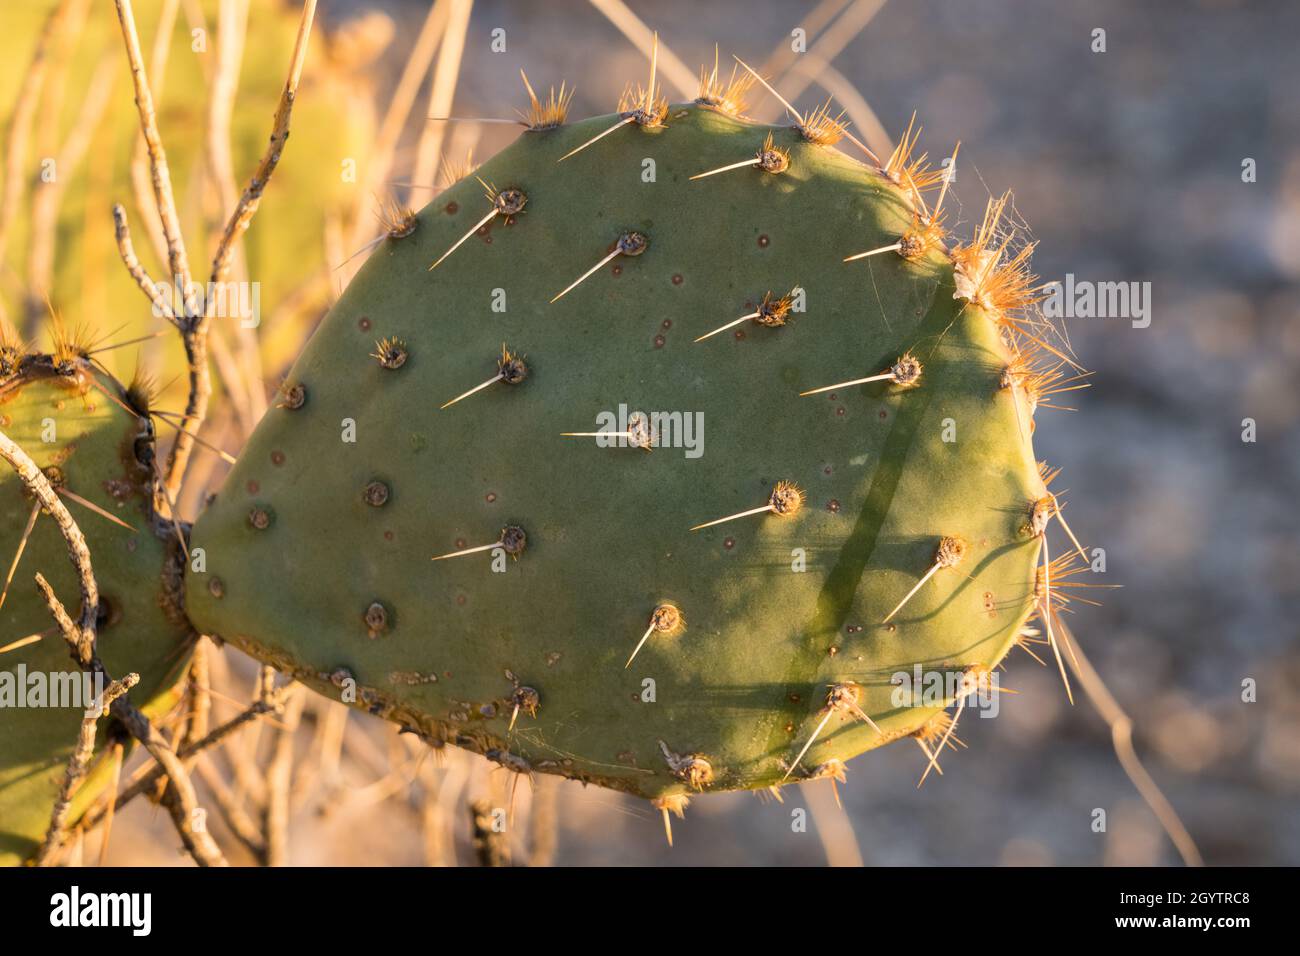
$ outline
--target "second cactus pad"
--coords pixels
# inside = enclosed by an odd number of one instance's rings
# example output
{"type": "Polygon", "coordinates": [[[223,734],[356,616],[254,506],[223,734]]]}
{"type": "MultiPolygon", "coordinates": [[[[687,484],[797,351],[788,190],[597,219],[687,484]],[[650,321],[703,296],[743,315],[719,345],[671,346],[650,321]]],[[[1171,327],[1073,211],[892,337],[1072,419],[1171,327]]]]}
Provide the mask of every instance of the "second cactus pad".
{"type": "Polygon", "coordinates": [[[913,704],[898,699],[899,673],[984,671],[1002,660],[1034,608],[1038,541],[1028,518],[1045,491],[1029,440],[1032,409],[1006,376],[1019,359],[1001,316],[979,289],[996,262],[976,247],[963,268],[913,207],[915,194],[801,129],[760,125],[691,103],[657,116],[631,112],[528,133],[418,213],[415,230],[380,247],[337,303],[292,370],[279,398],[193,534],[208,569],[187,579],[192,621],[324,692],[408,725],[428,738],[480,751],[514,769],[557,773],[648,797],[764,786],[832,771],[858,753],[921,730],[954,696],[913,704]],[[896,249],[849,263],[846,256],[897,243],[896,249]],[[622,126],[570,156],[571,151],[623,120],[622,126]]]}
{"type": "MultiPolygon", "coordinates": [[[[99,591],[98,653],[112,675],[140,674],[131,699],[154,720],[176,705],[190,656],[193,635],[181,609],[178,540],[155,533],[154,425],[148,410],[148,388],[137,383],[125,386],[101,369],[86,350],[65,344],[52,354],[28,353],[0,333],[0,430],[30,454],[74,516],[85,537],[99,591]]],[[[79,581],[60,530],[8,465],[0,465],[0,856],[0,866],[13,865],[33,856],[46,832],[93,688],[86,684],[32,579],[41,572],[73,614],[78,613],[79,581]]],[[[76,790],[72,821],[112,783],[111,764],[101,757],[111,722],[104,720],[94,769],[76,790]]]]}

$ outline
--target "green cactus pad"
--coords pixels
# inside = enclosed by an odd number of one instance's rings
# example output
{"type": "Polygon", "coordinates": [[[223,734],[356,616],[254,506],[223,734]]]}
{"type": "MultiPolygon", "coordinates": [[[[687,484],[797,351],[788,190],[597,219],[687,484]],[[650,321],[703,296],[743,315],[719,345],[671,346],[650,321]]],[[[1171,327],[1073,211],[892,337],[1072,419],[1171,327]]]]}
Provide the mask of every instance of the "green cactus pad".
{"type": "MultiPolygon", "coordinates": [[[[153,526],[152,425],[148,417],[127,410],[134,397],[85,359],[28,355],[0,379],[0,428],[29,454],[60,492],[87,540],[101,597],[98,651],[108,671],[116,677],[133,671],[141,675],[131,699],[153,717],[166,712],[177,702],[176,688],[187,666],[191,630],[179,607],[179,572],[172,573],[177,542],[159,539],[153,526]],[[71,499],[69,491],[136,529],[130,531],[71,499]]],[[[20,706],[0,695],[0,865],[12,865],[33,855],[45,833],[83,715],[79,707],[20,706]]],[[[20,695],[19,676],[77,673],[66,645],[31,579],[42,572],[71,612],[76,614],[78,583],[64,541],[52,517],[38,516],[0,615],[0,650],[38,633],[40,640],[0,652],[0,678],[20,695]]],[[[0,575],[6,574],[35,503],[16,474],[6,466],[0,473],[0,575]]],[[[102,772],[84,779],[74,800],[73,819],[101,792],[110,775],[102,772]]],[[[101,742],[109,724],[101,722],[101,742]]]]}
{"type": "Polygon", "coordinates": [[[495,208],[479,182],[461,181],[420,212],[414,234],[379,247],[317,332],[194,535],[209,570],[187,580],[192,621],[329,695],[355,701],[428,737],[484,753],[513,769],[553,772],[652,798],[779,784],[827,712],[831,717],[790,778],[799,779],[921,728],[943,705],[898,706],[893,677],[916,666],[953,673],[1001,661],[1033,608],[1038,543],[1026,519],[1044,490],[1025,429],[1030,407],[1001,381],[1013,357],[992,314],[955,296],[954,266],[942,244],[845,263],[848,255],[896,242],[915,222],[908,192],[839,151],[804,140],[796,128],[760,126],[703,106],[674,106],[660,128],[630,123],[559,163],[559,158],[623,118],[611,115],[523,136],[478,171],[502,209],[515,188],[527,199],[521,212],[493,217],[432,271],[428,267],[495,208]],[[674,447],[612,447],[561,433],[593,431],[623,403],[631,412],[703,414],[703,454],[674,447]],[[887,371],[908,352],[923,365],[911,388],[885,380],[802,397],[799,392],[887,371]],[[780,172],[743,168],[692,181],[691,176],[757,155],[768,133],[790,161],[780,172]],[[887,625],[884,617],[927,572],[944,537],[965,543],[960,564],[939,569],[887,625]],[[693,532],[694,525],[766,505],[780,481],[794,482],[805,500],[693,532]],[[851,683],[873,725],[826,705],[831,685],[851,683]],[[440,407],[503,370],[503,345],[527,371],[440,407]],[[510,546],[432,562],[431,557],[496,542],[510,546]],[[629,668],[627,658],[664,606],[667,611],[629,668]],[[618,247],[625,250],[556,300],[558,294],[618,247]],[[697,343],[694,339],[754,311],[759,316],[697,343]]]}

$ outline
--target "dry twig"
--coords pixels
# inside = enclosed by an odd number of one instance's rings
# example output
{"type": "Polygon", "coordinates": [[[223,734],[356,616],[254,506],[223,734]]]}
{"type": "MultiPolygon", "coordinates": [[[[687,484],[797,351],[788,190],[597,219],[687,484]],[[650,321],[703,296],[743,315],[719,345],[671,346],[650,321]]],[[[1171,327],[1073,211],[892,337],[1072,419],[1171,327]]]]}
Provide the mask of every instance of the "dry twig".
{"type": "Polygon", "coordinates": [[[1067,625],[1057,617],[1056,625],[1067,645],[1073,647],[1068,662],[1088,697],[1110,728],[1114,750],[1123,769],[1145,802],[1155,815],[1187,866],[1203,866],[1203,860],[1195,843],[1175,810],[1138,758],[1132,742],[1133,722],[1119,705],[1075,640],[1067,625]]]}

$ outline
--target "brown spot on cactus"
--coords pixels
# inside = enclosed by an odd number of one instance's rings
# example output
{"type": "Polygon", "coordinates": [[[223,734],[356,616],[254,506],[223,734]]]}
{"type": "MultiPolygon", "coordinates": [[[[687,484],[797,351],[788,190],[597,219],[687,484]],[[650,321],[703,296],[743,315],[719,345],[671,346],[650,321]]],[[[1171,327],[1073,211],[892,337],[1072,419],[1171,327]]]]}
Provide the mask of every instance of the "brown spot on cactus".
{"type": "Polygon", "coordinates": [[[967,551],[967,545],[964,539],[956,536],[945,536],[940,541],[935,553],[935,564],[942,568],[949,568],[954,567],[961,562],[967,551]]]}
{"type": "Polygon", "coordinates": [[[627,431],[570,432],[562,432],[560,437],[594,437],[606,440],[617,438],[621,439],[630,447],[651,451],[654,446],[656,437],[652,429],[650,420],[644,413],[634,412],[627,417],[627,431]]]}
{"type": "Polygon", "coordinates": [[[1055,499],[1050,495],[1044,495],[1030,504],[1030,518],[1029,523],[1030,533],[1035,537],[1044,534],[1055,510],[1055,499]]]}
{"type": "MultiPolygon", "coordinates": [[[[984,664],[970,664],[963,669],[955,690],[957,708],[950,720],[943,722],[946,726],[929,756],[929,761],[917,785],[918,789],[923,785],[931,769],[938,770],[938,759],[947,743],[952,738],[960,717],[970,696],[977,693],[988,695],[1003,690],[992,682],[992,670],[984,664]]],[[[923,751],[928,749],[928,745],[922,747],[923,751]]]]}
{"type": "Polygon", "coordinates": [[[811,143],[822,146],[831,146],[837,143],[846,135],[847,125],[844,121],[845,111],[841,111],[835,116],[831,116],[831,106],[829,98],[825,104],[799,117],[795,127],[802,137],[811,143]]]}
{"type": "Polygon", "coordinates": [[[369,506],[376,507],[381,507],[388,501],[390,493],[389,486],[383,481],[375,479],[369,482],[364,489],[364,499],[369,506]]]}
{"type": "Polygon", "coordinates": [[[0,378],[6,378],[16,373],[20,366],[26,354],[26,347],[12,330],[8,328],[8,322],[0,323],[0,378]]]}
{"type": "Polygon", "coordinates": [[[805,500],[805,493],[792,482],[781,479],[773,488],[767,504],[762,506],[694,526],[690,530],[695,531],[740,518],[771,512],[781,517],[792,517],[800,511],[805,500]]]}
{"type": "Polygon", "coordinates": [[[625,665],[625,669],[629,667],[646,642],[652,634],[657,632],[666,636],[675,636],[685,629],[685,620],[678,608],[674,604],[664,603],[655,607],[651,614],[648,625],[625,665]]]}
{"type": "Polygon", "coordinates": [[[793,294],[777,297],[769,290],[764,295],[758,307],[752,311],[694,340],[697,343],[749,320],[766,327],[775,328],[785,325],[791,312],[793,300],[793,294]]]}
{"type": "Polygon", "coordinates": [[[945,536],[940,541],[935,551],[933,562],[925,574],[884,619],[881,623],[888,623],[939,570],[954,567],[961,562],[966,553],[968,546],[962,538],[955,536],[945,536]]]}
{"type": "Polygon", "coordinates": [[[283,398],[278,407],[290,410],[297,410],[302,408],[306,401],[307,394],[305,386],[300,383],[297,383],[282,390],[283,398]]]}
{"type": "Polygon", "coordinates": [[[926,251],[926,244],[921,237],[914,233],[904,233],[895,249],[902,258],[910,260],[918,258],[926,251]]]}
{"type": "Polygon", "coordinates": [[[769,291],[764,296],[753,318],[756,323],[765,327],[774,328],[785,325],[790,314],[793,299],[792,295],[787,295],[776,297],[769,291]]]}
{"type": "MultiPolygon", "coordinates": [[[[919,385],[923,368],[922,363],[908,351],[902,355],[888,370],[877,374],[800,392],[800,396],[805,396],[829,392],[842,388],[882,381],[888,381],[902,388],[909,388],[919,385]]],[[[883,410],[878,414],[882,420],[887,416],[883,410]]]]}
{"type": "Polygon", "coordinates": [[[917,114],[913,113],[908,126],[882,169],[882,173],[889,181],[905,190],[923,215],[927,215],[923,194],[946,179],[946,170],[932,168],[928,161],[928,154],[914,155],[923,128],[915,124],[917,114]]]}
{"type": "Polygon", "coordinates": [[[563,81],[558,91],[552,86],[549,91],[549,96],[545,102],[541,101],[535,92],[522,68],[520,72],[529,100],[528,114],[520,114],[530,131],[543,131],[557,128],[564,125],[575,90],[567,89],[563,81]]]}
{"type": "Polygon", "coordinates": [[[766,173],[782,173],[789,167],[789,152],[774,145],[773,135],[769,132],[766,138],[752,159],[748,159],[722,166],[691,176],[690,180],[700,180],[721,173],[744,168],[753,168],[766,173]]]}
{"type": "Polygon", "coordinates": [[[858,719],[866,724],[877,734],[883,737],[884,733],[860,705],[861,689],[855,682],[845,681],[830,685],[830,689],[826,696],[822,719],[787,770],[783,781],[791,775],[798,766],[803,757],[813,745],[832,716],[838,714],[858,719]]]}
{"type": "Polygon", "coordinates": [[[648,237],[643,233],[635,231],[628,231],[621,234],[605,257],[599,261],[563,290],[552,298],[549,302],[554,303],[566,295],[598,270],[618,256],[636,257],[644,253],[648,247],[649,241],[648,237]]]}
{"type": "Polygon", "coordinates": [[[792,482],[783,480],[776,483],[770,497],[770,510],[775,514],[782,517],[790,517],[798,513],[805,501],[805,493],[792,482]]]}
{"type": "Polygon", "coordinates": [[[478,392],[498,382],[513,385],[521,383],[528,377],[529,369],[522,357],[510,352],[503,342],[500,357],[497,361],[497,374],[491,378],[459,395],[441,406],[440,410],[445,409],[478,392]]]}
{"type": "Polygon", "coordinates": [[[529,686],[517,685],[512,693],[510,701],[512,708],[512,713],[507,732],[512,731],[521,710],[529,716],[535,718],[540,704],[540,696],[537,690],[529,686]]]}
{"type": "Polygon", "coordinates": [[[527,202],[527,196],[521,189],[514,187],[504,189],[498,192],[492,186],[484,184],[498,214],[506,217],[508,223],[510,218],[522,212],[527,202]]]}
{"type": "Polygon", "coordinates": [[[480,178],[479,183],[484,187],[490,206],[488,213],[476,223],[445,252],[428,267],[431,272],[474,234],[484,231],[497,216],[503,216],[507,225],[512,224],[513,217],[524,211],[528,196],[519,187],[510,187],[499,191],[493,186],[480,178]]]}
{"type": "Polygon", "coordinates": [[[390,616],[388,608],[381,602],[375,600],[366,608],[363,617],[369,637],[373,639],[387,632],[390,625],[390,616]]]}
{"type": "Polygon", "coordinates": [[[562,162],[582,151],[624,126],[633,123],[645,128],[656,128],[662,126],[669,109],[668,101],[656,92],[657,54],[657,32],[654,36],[648,87],[642,88],[639,84],[634,90],[629,83],[620,97],[617,108],[620,120],[563,155],[556,162],[562,162]]]}
{"type": "Polygon", "coordinates": [[[523,528],[511,525],[502,529],[500,541],[500,545],[504,551],[516,560],[526,547],[527,536],[523,528]]]}
{"type": "Polygon", "coordinates": [[[941,224],[942,217],[937,214],[930,218],[924,218],[918,213],[914,213],[911,224],[896,242],[844,257],[843,262],[851,262],[894,251],[901,258],[910,262],[921,260],[933,249],[941,244],[946,233],[941,224]]]}
{"type": "Polygon", "coordinates": [[[1011,391],[1013,404],[1022,435],[1027,440],[1032,435],[1035,423],[1032,417],[1040,406],[1053,409],[1073,411],[1073,407],[1060,405],[1045,400],[1057,395],[1090,387],[1090,383],[1084,381],[1091,373],[1081,372],[1066,376],[1067,363],[1059,360],[1043,362],[1021,352],[1003,370],[999,383],[1001,389],[1011,391]],[[1026,417],[1022,412],[1016,392],[1022,393],[1028,408],[1028,422],[1026,427],[1026,417]]]}
{"type": "Polygon", "coordinates": [[[708,759],[701,754],[679,755],[674,753],[663,740],[658,741],[666,763],[673,776],[687,784],[692,789],[701,791],[714,781],[714,771],[712,765],[708,759]]]}
{"type": "Polygon", "coordinates": [[[250,526],[257,530],[266,530],[270,525],[272,521],[272,515],[269,509],[260,506],[256,506],[249,510],[247,519],[250,526]]]}
{"type": "Polygon", "coordinates": [[[746,111],[745,97],[754,84],[754,77],[748,73],[738,73],[737,66],[733,65],[729,79],[723,81],[719,72],[719,50],[715,44],[715,58],[712,70],[707,72],[703,65],[700,70],[699,87],[695,101],[697,105],[711,109],[735,118],[741,117],[746,111]]]}
{"type": "MultiPolygon", "coordinates": [[[[794,128],[807,142],[820,146],[832,146],[839,142],[847,133],[847,125],[843,120],[846,112],[842,111],[835,116],[831,115],[829,98],[825,104],[813,110],[801,113],[787,101],[759,74],[737,57],[737,62],[747,71],[782,104],[795,121],[794,128]]],[[[865,146],[854,139],[854,143],[874,157],[865,146]]]]}
{"type": "Polygon", "coordinates": [[[407,361],[409,354],[405,341],[394,337],[380,339],[376,344],[375,350],[371,355],[384,369],[395,370],[400,369],[407,361]]]}
{"type": "Polygon", "coordinates": [[[447,559],[499,548],[514,559],[518,559],[525,549],[527,542],[527,535],[523,528],[515,525],[509,525],[502,529],[500,536],[496,541],[486,545],[471,547],[460,547],[457,551],[431,558],[435,561],[447,559]]]}
{"type": "Polygon", "coordinates": [[[528,367],[521,357],[509,352],[503,343],[501,357],[498,362],[498,371],[504,383],[512,385],[521,383],[528,376],[528,367]]]}
{"type": "Polygon", "coordinates": [[[381,204],[376,214],[387,238],[397,240],[407,238],[415,232],[419,221],[414,211],[391,197],[387,197],[381,204]]]}
{"type": "Polygon", "coordinates": [[[894,384],[904,388],[913,387],[919,383],[923,369],[922,362],[910,353],[906,351],[890,369],[891,378],[894,384]]]}

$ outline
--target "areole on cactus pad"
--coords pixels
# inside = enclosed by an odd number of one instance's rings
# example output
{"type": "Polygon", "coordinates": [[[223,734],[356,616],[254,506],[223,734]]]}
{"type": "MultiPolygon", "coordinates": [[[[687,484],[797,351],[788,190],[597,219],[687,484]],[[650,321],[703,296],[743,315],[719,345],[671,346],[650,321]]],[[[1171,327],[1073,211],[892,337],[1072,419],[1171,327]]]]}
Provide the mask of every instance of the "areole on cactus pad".
{"type": "Polygon", "coordinates": [[[406,725],[433,744],[467,747],[520,772],[551,772],[654,799],[667,813],[695,792],[767,787],[812,776],[841,776],[844,760],[892,740],[945,738],[944,709],[983,683],[1051,598],[1038,566],[1046,521],[1057,511],[1030,446],[1035,402],[1068,363],[1031,312],[1027,258],[994,202],[970,245],[951,247],[924,193],[943,177],[911,157],[914,133],[878,168],[837,149],[844,128],[824,110],[784,127],[751,123],[714,76],[695,103],[668,105],[650,88],[620,103],[620,113],[567,125],[555,105],[514,143],[385,238],[317,331],[219,493],[192,532],[207,570],[187,574],[187,609],[194,623],[313,687],[406,725]],[[920,667],[952,678],[941,699],[900,699],[900,677],[920,667]]]}

